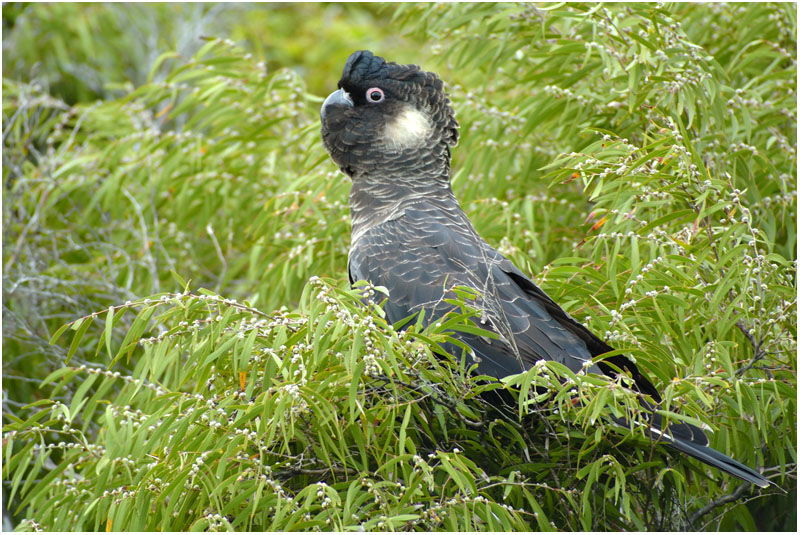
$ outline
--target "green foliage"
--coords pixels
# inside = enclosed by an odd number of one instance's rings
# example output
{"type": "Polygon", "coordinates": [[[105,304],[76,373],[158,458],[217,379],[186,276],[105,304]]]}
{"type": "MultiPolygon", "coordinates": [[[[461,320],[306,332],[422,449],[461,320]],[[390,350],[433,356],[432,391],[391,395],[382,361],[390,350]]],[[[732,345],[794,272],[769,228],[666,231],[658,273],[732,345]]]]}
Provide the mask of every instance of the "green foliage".
{"type": "Polygon", "coordinates": [[[175,49],[190,53],[199,48],[199,40],[192,39],[195,28],[204,28],[221,9],[200,5],[160,6],[82,5],[71,3],[33,5],[6,6],[3,11],[4,49],[4,73],[25,81],[34,80],[70,104],[123,94],[133,87],[146,81],[148,72],[159,51],[175,49]]]}
{"type": "Polygon", "coordinates": [[[57,400],[37,402],[33,417],[7,424],[4,451],[11,481],[10,499],[24,494],[18,506],[37,511],[38,525],[85,530],[123,527],[127,530],[263,529],[446,529],[451,531],[545,529],[566,525],[587,530],[600,521],[619,529],[645,526],[649,521],[633,508],[632,494],[643,498],[649,488],[641,483],[625,484],[631,478],[656,477],[668,488],[684,478],[651,462],[653,453],[642,433],[630,435],[620,448],[641,461],[629,467],[610,455],[599,414],[611,409],[621,416],[635,403],[633,394],[597,377],[577,376],[556,363],[543,364],[506,382],[520,388],[526,413],[535,414],[542,398],[532,386],[554,391],[550,405],[559,409],[546,420],[528,417],[522,424],[515,423],[513,406],[504,414],[480,396],[498,387],[466,373],[461,362],[436,357],[430,349],[449,340],[448,333],[461,328],[469,314],[420,332],[416,325],[399,332],[386,324],[379,307],[364,307],[361,298],[376,295],[376,289],[351,290],[313,278],[305,289],[297,311],[268,313],[204,290],[151,296],[82,317],[53,335],[54,344],[72,330],[70,348],[79,346],[92,322],[105,325],[105,335],[92,342],[114,362],[132,360],[130,375],[92,365],[65,366],[43,380],[55,399],[65,390],[73,392],[68,404],[57,400]],[[127,337],[117,345],[109,342],[112,325],[131,312],[135,317],[127,337]],[[164,330],[158,335],[146,328],[152,319],[164,330]],[[568,490],[577,484],[586,490],[580,497],[568,490]],[[560,487],[540,482],[564,477],[560,487]],[[573,510],[581,516],[570,520],[564,512],[573,510]],[[575,409],[575,396],[588,402],[575,409]],[[574,471],[574,455],[583,467],[574,471]],[[37,479],[49,463],[48,475],[37,479]]]}
{"type": "MultiPolygon", "coordinates": [[[[74,341],[84,336],[83,324],[104,318],[107,326],[130,310],[137,313],[131,331],[140,333],[152,317],[167,331],[142,340],[137,334],[120,343],[112,360],[125,359],[136,346],[143,347],[130,376],[87,365],[60,369],[43,382],[54,383],[53,394],[79,381],[69,406],[57,401],[41,403],[37,427],[26,421],[10,425],[6,452],[12,452],[16,441],[32,444],[9,458],[9,469],[34,464],[26,482],[37,476],[43,462],[31,463],[32,458],[52,460],[64,500],[56,507],[45,507],[50,498],[44,487],[27,494],[20,506],[50,510],[36,522],[82,530],[122,527],[135,530],[262,529],[399,529],[427,522],[465,531],[477,525],[495,529],[523,529],[519,512],[499,505],[487,497],[513,491],[518,502],[524,498],[519,487],[499,476],[489,476],[468,457],[439,447],[456,443],[465,425],[430,401],[440,398],[451,401],[458,388],[473,396],[464,373],[455,374],[433,357],[428,346],[415,340],[414,329],[398,334],[360,305],[360,292],[332,287],[315,278],[306,288],[298,312],[269,314],[209,292],[156,295],[73,322],[74,341]],[[50,429],[58,428],[59,442],[43,445],[50,429]],[[454,437],[442,444],[430,438],[449,433],[454,437]]],[[[427,335],[434,341],[443,336],[433,331],[427,335]]]]}
{"type": "Polygon", "coordinates": [[[9,511],[27,519],[18,529],[234,530],[505,530],[796,529],[796,9],[790,5],[395,5],[383,15],[373,6],[173,7],[74,5],[4,7],[3,154],[4,486],[9,511]],[[367,47],[393,61],[418,63],[445,79],[463,131],[454,155],[454,190],[479,230],[574,316],[637,361],[664,394],[669,416],[712,426],[712,446],[747,464],[762,467],[778,487],[758,491],[653,444],[638,431],[611,430],[601,414],[637,412],[626,385],[544,364],[496,385],[469,374],[459,359],[433,357],[452,329],[469,329],[469,292],[464,292],[463,314],[425,330],[387,326],[379,307],[363,305],[363,295],[380,296],[380,288],[347,289],[345,270],[348,243],[347,182],[329,163],[318,136],[318,108],[350,51],[367,47]],[[226,40],[197,37],[197,27],[238,39],[247,51],[226,40]]]}

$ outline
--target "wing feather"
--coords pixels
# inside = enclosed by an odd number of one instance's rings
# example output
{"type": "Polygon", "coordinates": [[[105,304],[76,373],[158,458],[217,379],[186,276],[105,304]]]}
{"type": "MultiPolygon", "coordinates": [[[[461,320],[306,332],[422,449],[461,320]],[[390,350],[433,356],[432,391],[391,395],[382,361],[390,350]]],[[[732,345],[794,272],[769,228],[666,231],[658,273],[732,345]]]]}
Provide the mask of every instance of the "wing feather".
{"type": "MultiPolygon", "coordinates": [[[[568,315],[508,260],[482,240],[470,225],[455,226],[431,217],[423,203],[415,213],[382,223],[362,235],[351,250],[349,266],[350,282],[365,279],[387,288],[391,296],[386,307],[388,320],[395,322],[425,307],[428,322],[440,318],[453,307],[443,299],[454,296],[450,289],[458,285],[467,285],[482,293],[481,307],[486,311],[486,323],[479,326],[495,331],[500,337],[497,341],[457,332],[458,337],[473,349],[479,372],[499,378],[528,369],[538,360],[557,360],[576,372],[585,367],[594,355],[611,349],[568,315]]],[[[596,365],[588,365],[588,370],[600,373],[596,365]]]]}

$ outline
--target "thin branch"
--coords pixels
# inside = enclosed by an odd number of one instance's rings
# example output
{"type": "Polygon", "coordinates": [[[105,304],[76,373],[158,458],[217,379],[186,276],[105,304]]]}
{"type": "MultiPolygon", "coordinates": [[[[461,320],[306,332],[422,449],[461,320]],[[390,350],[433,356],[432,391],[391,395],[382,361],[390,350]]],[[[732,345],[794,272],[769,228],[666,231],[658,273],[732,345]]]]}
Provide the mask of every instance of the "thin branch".
{"type": "Polygon", "coordinates": [[[747,482],[740,484],[733,493],[722,496],[717,499],[712,501],[702,508],[697,511],[690,517],[689,522],[691,526],[694,526],[697,521],[717,507],[737,500],[753,485],[747,482]]]}
{"type": "Polygon", "coordinates": [[[740,320],[735,323],[735,324],[748,340],[753,348],[753,357],[746,365],[736,370],[735,375],[742,375],[754,366],[759,361],[766,357],[767,353],[762,348],[761,341],[755,339],[755,337],[751,334],[744,323],[740,320]]]}

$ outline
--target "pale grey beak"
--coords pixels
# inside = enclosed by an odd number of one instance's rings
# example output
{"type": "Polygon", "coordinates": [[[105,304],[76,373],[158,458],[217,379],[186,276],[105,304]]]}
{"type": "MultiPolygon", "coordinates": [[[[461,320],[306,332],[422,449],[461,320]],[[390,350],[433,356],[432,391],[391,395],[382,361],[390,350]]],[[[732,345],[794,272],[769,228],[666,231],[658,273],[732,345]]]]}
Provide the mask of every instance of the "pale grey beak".
{"type": "Polygon", "coordinates": [[[329,106],[340,105],[345,105],[352,108],[354,104],[349,94],[342,89],[338,89],[329,95],[324,101],[320,111],[321,120],[324,120],[326,112],[326,108],[329,106]]]}

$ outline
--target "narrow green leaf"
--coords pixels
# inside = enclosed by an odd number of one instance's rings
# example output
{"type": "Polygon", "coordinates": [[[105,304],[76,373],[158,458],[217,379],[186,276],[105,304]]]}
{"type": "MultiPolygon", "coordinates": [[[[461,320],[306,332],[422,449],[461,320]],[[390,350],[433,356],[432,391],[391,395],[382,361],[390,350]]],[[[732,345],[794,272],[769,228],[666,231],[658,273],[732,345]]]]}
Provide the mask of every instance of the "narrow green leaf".
{"type": "Polygon", "coordinates": [[[71,327],[77,331],[71,343],[65,360],[65,364],[69,363],[70,360],[77,350],[83,337],[91,324],[92,324],[92,317],[84,317],[71,327]]]}

